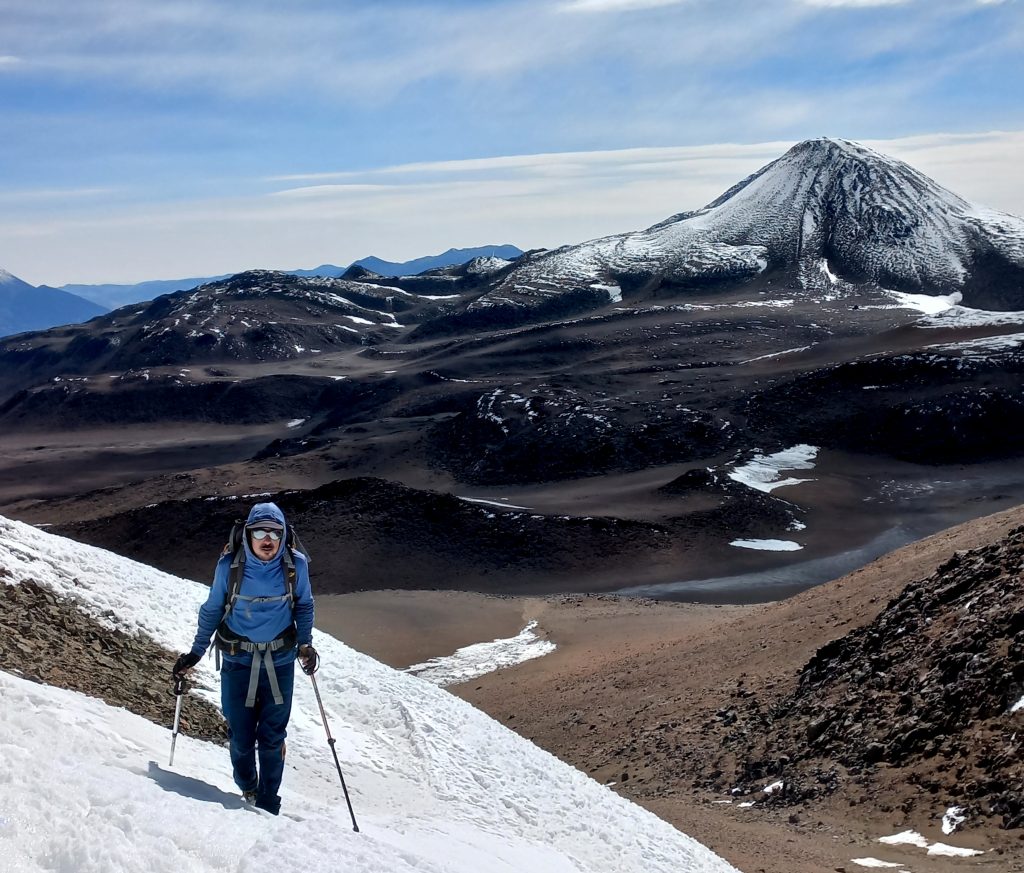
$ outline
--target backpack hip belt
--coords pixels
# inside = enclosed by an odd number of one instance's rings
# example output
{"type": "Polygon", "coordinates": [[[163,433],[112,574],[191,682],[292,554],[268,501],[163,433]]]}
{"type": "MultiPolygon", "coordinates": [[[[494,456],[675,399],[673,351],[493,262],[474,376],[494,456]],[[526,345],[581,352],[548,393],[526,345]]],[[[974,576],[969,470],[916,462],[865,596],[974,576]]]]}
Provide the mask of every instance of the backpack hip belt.
{"type": "Polygon", "coordinates": [[[258,643],[236,634],[227,627],[226,622],[222,622],[216,633],[217,665],[219,670],[221,653],[236,655],[242,652],[252,653],[252,662],[245,706],[250,708],[254,706],[261,664],[266,666],[274,702],[278,705],[284,703],[278,681],[273,656],[275,652],[296,647],[297,633],[294,623],[272,641],[258,643]]]}

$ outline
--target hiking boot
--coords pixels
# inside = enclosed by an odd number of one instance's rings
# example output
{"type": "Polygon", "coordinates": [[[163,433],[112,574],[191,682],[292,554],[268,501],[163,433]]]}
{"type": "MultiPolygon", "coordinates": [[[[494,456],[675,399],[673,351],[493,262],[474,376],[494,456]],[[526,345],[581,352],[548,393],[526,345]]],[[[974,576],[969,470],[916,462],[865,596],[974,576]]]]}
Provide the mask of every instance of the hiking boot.
{"type": "Polygon", "coordinates": [[[255,805],[257,796],[256,790],[249,791],[243,792],[242,797],[243,803],[250,805],[255,805]]]}

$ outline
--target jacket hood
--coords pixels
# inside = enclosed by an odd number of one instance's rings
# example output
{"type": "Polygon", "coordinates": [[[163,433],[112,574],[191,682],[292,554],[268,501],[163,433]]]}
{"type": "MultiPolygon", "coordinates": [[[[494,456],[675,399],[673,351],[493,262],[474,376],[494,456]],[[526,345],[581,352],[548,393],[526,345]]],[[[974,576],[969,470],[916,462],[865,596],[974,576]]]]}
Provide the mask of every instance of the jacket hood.
{"type": "Polygon", "coordinates": [[[281,560],[285,547],[287,531],[287,526],[283,511],[273,502],[257,503],[251,508],[246,521],[246,528],[260,521],[270,521],[274,522],[282,527],[282,535],[281,546],[273,559],[266,563],[251,551],[248,535],[243,536],[244,547],[247,553],[247,557],[264,563],[271,564],[281,560]]]}

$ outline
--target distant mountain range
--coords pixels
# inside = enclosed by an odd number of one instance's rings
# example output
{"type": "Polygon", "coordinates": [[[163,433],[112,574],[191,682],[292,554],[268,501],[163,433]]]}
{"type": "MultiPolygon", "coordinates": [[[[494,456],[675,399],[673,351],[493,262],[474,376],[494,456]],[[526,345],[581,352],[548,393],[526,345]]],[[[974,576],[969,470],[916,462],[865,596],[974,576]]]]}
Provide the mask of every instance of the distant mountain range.
{"type": "MultiPolygon", "coordinates": [[[[299,277],[341,277],[351,266],[360,266],[382,276],[414,275],[428,270],[466,263],[474,258],[491,256],[511,260],[522,254],[522,250],[513,245],[504,244],[460,249],[452,248],[439,255],[421,257],[405,262],[391,262],[372,256],[355,261],[349,267],[326,264],[307,270],[301,269],[281,271],[299,277]]],[[[61,286],[60,290],[79,296],[109,309],[147,300],[163,295],[226,279],[233,274],[224,274],[216,276],[147,281],[134,284],[69,284],[61,286]]]]}
{"type": "Polygon", "coordinates": [[[57,324],[83,322],[108,311],[105,307],[66,291],[45,286],[35,287],[0,268],[0,336],[50,328],[57,324]]]}

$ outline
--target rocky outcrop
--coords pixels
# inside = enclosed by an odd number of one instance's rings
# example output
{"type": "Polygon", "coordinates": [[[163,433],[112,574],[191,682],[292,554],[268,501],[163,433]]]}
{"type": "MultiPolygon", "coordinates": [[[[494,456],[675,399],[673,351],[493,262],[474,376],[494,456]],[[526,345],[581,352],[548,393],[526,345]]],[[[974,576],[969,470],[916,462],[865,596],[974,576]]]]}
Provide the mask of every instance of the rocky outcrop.
{"type": "Polygon", "coordinates": [[[969,820],[992,816],[1005,828],[1024,828],[1024,707],[1016,708],[1024,698],[1024,624],[1022,566],[1024,562],[1024,527],[1016,527],[1002,541],[979,549],[958,552],[928,578],[908,585],[871,623],[820,648],[801,671],[795,690],[777,702],[763,701],[758,693],[738,686],[733,705],[720,709],[709,729],[721,731],[722,754],[706,772],[707,785],[736,786],[743,792],[761,791],[766,782],[782,781],[765,803],[800,803],[842,789],[853,805],[885,795],[909,811],[920,806],[957,804],[965,809],[969,820]]]}
{"type": "MultiPolygon", "coordinates": [[[[130,636],[118,630],[105,627],[84,613],[73,603],[30,581],[15,585],[0,583],[0,668],[38,682],[77,691],[103,700],[109,705],[124,708],[159,725],[172,728],[175,703],[171,670],[177,656],[143,635],[130,636]]],[[[180,731],[194,737],[220,743],[226,739],[226,726],[218,709],[192,694],[182,709],[180,731]]],[[[0,565],[0,577],[8,572],[0,565]]]]}

